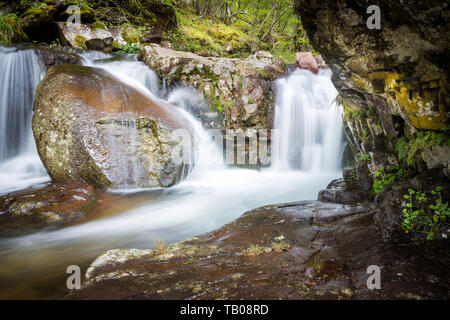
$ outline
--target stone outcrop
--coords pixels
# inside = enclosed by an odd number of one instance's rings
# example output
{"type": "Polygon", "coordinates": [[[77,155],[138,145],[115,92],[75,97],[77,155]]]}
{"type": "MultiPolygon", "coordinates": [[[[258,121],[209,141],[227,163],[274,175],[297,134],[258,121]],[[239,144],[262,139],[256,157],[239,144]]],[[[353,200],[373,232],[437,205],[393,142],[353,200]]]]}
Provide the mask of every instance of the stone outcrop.
{"type": "Polygon", "coordinates": [[[27,218],[31,219],[36,223],[55,224],[63,224],[80,222],[86,219],[87,215],[87,209],[91,206],[95,204],[95,200],[97,200],[98,194],[93,187],[87,185],[75,183],[57,183],[39,189],[33,190],[18,191],[0,198],[0,209],[5,215],[3,221],[5,217],[14,218],[27,218]]]}
{"type": "Polygon", "coordinates": [[[183,162],[183,151],[187,151],[180,146],[180,140],[173,132],[178,129],[192,130],[190,125],[173,106],[155,101],[133,88],[119,81],[107,72],[101,69],[72,65],[64,65],[50,68],[46,76],[39,86],[36,95],[33,120],[33,131],[39,154],[51,177],[56,181],[65,181],[70,180],[83,181],[99,188],[110,188],[131,186],[138,187],[168,187],[181,180],[189,171],[189,165],[183,162]]]}
{"type": "MultiPolygon", "coordinates": [[[[338,101],[344,106],[345,120],[345,134],[355,158],[352,184],[363,192],[370,192],[374,182],[378,183],[376,203],[379,209],[375,215],[376,224],[384,240],[394,241],[407,239],[401,225],[404,218],[401,205],[416,175],[429,176],[434,183],[427,183],[427,189],[416,189],[429,194],[438,186],[449,189],[449,167],[450,134],[448,126],[450,96],[448,82],[448,40],[450,36],[448,3],[424,1],[378,1],[374,3],[347,0],[313,1],[295,0],[295,9],[301,16],[303,25],[315,50],[320,53],[333,72],[332,80],[340,94],[338,101]],[[371,14],[366,13],[369,6],[373,4],[379,6],[381,13],[381,29],[369,29],[366,23],[371,14]]],[[[331,189],[322,192],[322,199],[342,201],[342,190],[331,189]]]]}
{"type": "Polygon", "coordinates": [[[303,24],[316,51],[320,53],[333,71],[333,82],[340,93],[345,110],[346,126],[346,133],[355,153],[362,152],[371,155],[370,171],[373,173],[381,167],[394,168],[407,162],[397,155],[396,145],[401,136],[407,139],[409,152],[416,152],[417,143],[416,139],[422,130],[434,130],[432,134],[446,136],[440,143],[440,147],[431,152],[431,138],[415,157],[411,156],[407,165],[420,169],[442,168],[444,174],[448,174],[448,161],[444,160],[445,151],[443,146],[450,141],[448,130],[448,109],[450,100],[448,81],[448,40],[450,33],[447,2],[408,1],[379,1],[372,4],[377,4],[381,10],[381,29],[368,29],[366,22],[370,15],[366,13],[369,3],[344,0],[332,1],[308,1],[296,0],[296,11],[301,15],[303,24]],[[423,150],[427,154],[434,153],[433,160],[427,159],[426,164],[420,154],[423,150]]]}
{"type": "Polygon", "coordinates": [[[448,298],[449,286],[449,275],[446,267],[450,259],[449,251],[444,247],[398,247],[380,243],[373,221],[373,208],[369,206],[349,206],[311,201],[264,207],[250,211],[235,221],[217,230],[160,250],[110,250],[95,260],[88,270],[81,289],[70,292],[68,299],[262,299],[419,299],[448,298]],[[382,290],[369,290],[367,286],[367,268],[372,265],[380,266],[382,275],[382,290]]]}
{"type": "Polygon", "coordinates": [[[345,179],[341,179],[335,180],[330,183],[325,190],[321,190],[319,193],[318,200],[324,202],[336,203],[343,204],[350,204],[369,203],[373,201],[374,197],[373,193],[369,192],[362,191],[359,187],[356,179],[352,177],[345,179]]]}
{"type": "Polygon", "coordinates": [[[271,128],[273,120],[273,103],[274,99],[273,82],[277,77],[286,73],[286,65],[281,61],[276,59],[269,53],[261,51],[245,59],[213,58],[202,57],[192,53],[175,51],[156,45],[141,48],[140,58],[163,79],[171,86],[179,83],[196,88],[206,99],[214,110],[224,115],[225,123],[218,127],[229,129],[250,128],[258,129],[271,128]]]}

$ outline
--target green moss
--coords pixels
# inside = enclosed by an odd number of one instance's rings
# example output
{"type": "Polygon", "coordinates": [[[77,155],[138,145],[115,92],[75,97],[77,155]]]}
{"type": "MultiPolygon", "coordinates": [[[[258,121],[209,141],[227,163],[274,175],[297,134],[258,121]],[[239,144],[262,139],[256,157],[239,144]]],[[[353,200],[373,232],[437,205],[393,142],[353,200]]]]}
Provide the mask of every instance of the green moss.
{"type": "Polygon", "coordinates": [[[107,28],[106,24],[102,22],[97,20],[98,21],[95,21],[92,25],[92,30],[107,30],[107,28]]]}
{"type": "Polygon", "coordinates": [[[22,29],[20,23],[20,19],[14,14],[4,14],[0,13],[0,44],[6,45],[10,45],[11,43],[27,41],[29,40],[27,36],[22,29]]]}
{"type": "Polygon", "coordinates": [[[80,35],[76,35],[74,39],[74,41],[76,45],[77,46],[83,49],[87,50],[86,43],[87,39],[84,37],[80,35]]]}
{"type": "Polygon", "coordinates": [[[398,159],[402,161],[407,159],[408,153],[408,141],[406,137],[404,136],[401,137],[401,138],[397,140],[396,145],[396,150],[398,158],[398,159]]]}
{"type": "Polygon", "coordinates": [[[54,7],[53,6],[49,6],[43,3],[41,6],[35,7],[32,8],[26,11],[22,16],[24,19],[31,20],[42,20],[48,18],[51,11],[53,11],[54,7]]]}

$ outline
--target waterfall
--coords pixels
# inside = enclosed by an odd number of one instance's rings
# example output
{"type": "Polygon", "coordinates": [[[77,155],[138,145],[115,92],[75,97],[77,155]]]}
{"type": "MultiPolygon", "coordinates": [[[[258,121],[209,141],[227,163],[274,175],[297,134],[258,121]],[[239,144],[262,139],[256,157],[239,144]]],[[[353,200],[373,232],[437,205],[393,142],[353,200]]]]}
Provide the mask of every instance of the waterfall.
{"type": "Polygon", "coordinates": [[[22,188],[48,180],[46,171],[39,158],[32,133],[31,124],[34,97],[37,87],[45,72],[45,68],[33,50],[17,50],[13,48],[0,47],[0,167],[0,194],[22,188]]]}
{"type": "Polygon", "coordinates": [[[310,172],[337,172],[341,167],[341,161],[343,146],[342,109],[334,100],[338,93],[331,81],[331,69],[321,69],[317,75],[307,70],[298,69],[285,78],[277,80],[277,90],[275,110],[275,121],[274,126],[276,135],[273,140],[272,151],[272,167],[278,170],[300,170],[310,172]]]}
{"type": "Polygon", "coordinates": [[[83,61],[83,65],[94,67],[101,68],[109,72],[121,81],[126,83],[146,93],[150,93],[154,97],[160,97],[159,82],[157,74],[145,65],[145,63],[138,61],[137,56],[132,54],[121,56],[114,56],[96,51],[92,51],[88,52],[86,51],[81,54],[83,61]]]}

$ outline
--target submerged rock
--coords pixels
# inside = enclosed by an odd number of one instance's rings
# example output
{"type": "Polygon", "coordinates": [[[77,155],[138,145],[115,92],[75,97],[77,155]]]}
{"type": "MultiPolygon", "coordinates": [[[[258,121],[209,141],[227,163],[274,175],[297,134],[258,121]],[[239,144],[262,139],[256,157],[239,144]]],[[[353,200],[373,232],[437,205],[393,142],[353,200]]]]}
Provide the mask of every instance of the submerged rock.
{"type": "Polygon", "coordinates": [[[317,60],[314,57],[310,52],[299,52],[297,53],[296,53],[295,57],[297,64],[300,69],[306,69],[316,74],[318,73],[318,68],[319,68],[317,60]]]}
{"type": "Polygon", "coordinates": [[[200,91],[206,99],[212,109],[225,117],[225,123],[217,124],[203,121],[207,127],[215,127],[231,129],[247,128],[264,129],[271,128],[273,120],[273,109],[274,98],[272,82],[278,77],[286,73],[286,67],[283,62],[274,58],[270,53],[261,51],[245,59],[239,59],[204,57],[188,52],[182,52],[173,50],[156,45],[150,45],[141,49],[140,58],[162,78],[166,80],[169,86],[173,86],[180,82],[184,85],[194,87],[200,91]]]}
{"type": "Polygon", "coordinates": [[[304,201],[303,202],[264,207],[250,211],[235,221],[213,232],[158,250],[110,250],[95,260],[88,270],[81,289],[70,292],[67,299],[282,299],[406,299],[411,296],[427,299],[448,298],[449,275],[446,269],[450,256],[446,247],[440,248],[425,247],[416,248],[388,246],[380,243],[373,222],[373,208],[369,206],[353,206],[304,201]],[[369,290],[367,286],[367,267],[374,265],[382,267],[381,290],[369,290]],[[439,280],[431,283],[427,280],[431,277],[439,280]]]}
{"type": "Polygon", "coordinates": [[[65,223],[80,222],[86,219],[86,211],[88,207],[94,204],[97,197],[97,193],[92,186],[76,183],[57,183],[38,189],[20,191],[0,197],[0,209],[7,217],[22,218],[26,217],[41,222],[54,224],[55,223],[61,224],[65,223]]]}
{"type": "Polygon", "coordinates": [[[36,95],[33,120],[33,131],[39,154],[52,179],[56,181],[76,180],[86,182],[99,188],[142,187],[167,187],[179,182],[188,171],[189,165],[184,163],[182,157],[192,150],[184,150],[180,144],[180,139],[173,132],[178,129],[191,130],[190,125],[173,106],[156,101],[115,78],[103,69],[72,65],[64,65],[50,68],[46,76],[39,86],[36,95]]]}

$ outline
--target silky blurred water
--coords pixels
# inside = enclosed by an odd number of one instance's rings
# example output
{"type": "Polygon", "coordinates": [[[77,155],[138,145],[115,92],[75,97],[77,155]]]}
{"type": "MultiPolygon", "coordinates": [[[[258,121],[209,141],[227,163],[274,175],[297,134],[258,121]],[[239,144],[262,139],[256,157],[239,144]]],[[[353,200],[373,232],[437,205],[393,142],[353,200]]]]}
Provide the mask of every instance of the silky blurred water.
{"type": "MultiPolygon", "coordinates": [[[[90,262],[105,251],[114,248],[153,248],[153,237],[164,239],[167,245],[214,230],[236,219],[246,211],[264,205],[304,200],[315,200],[319,190],[324,188],[331,180],[341,176],[340,161],[342,146],[342,130],[338,108],[331,102],[336,91],[329,80],[329,74],[310,75],[300,71],[280,80],[276,111],[276,128],[280,128],[282,139],[288,139],[290,143],[284,144],[284,140],[274,148],[276,160],[272,167],[259,170],[230,168],[223,163],[222,152],[197,120],[189,114],[187,105],[199,99],[193,91],[181,89],[169,95],[167,102],[178,105],[180,113],[192,124],[197,140],[196,165],[186,180],[171,188],[155,190],[130,189],[113,191],[131,200],[127,208],[122,206],[99,219],[63,228],[38,231],[0,239],[0,298],[61,298],[67,290],[65,285],[67,265],[78,265],[85,271],[90,262]],[[308,100],[302,100],[301,105],[298,100],[302,95],[309,96],[308,100]],[[314,130],[310,137],[305,137],[305,130],[314,130]],[[141,201],[132,203],[138,192],[141,201]],[[297,127],[305,129],[298,132],[297,127]]],[[[139,89],[155,99],[160,99],[158,91],[158,80],[154,72],[137,60],[129,58],[115,62],[110,56],[99,53],[90,53],[84,56],[86,65],[104,68],[120,80],[139,89]]]]}

